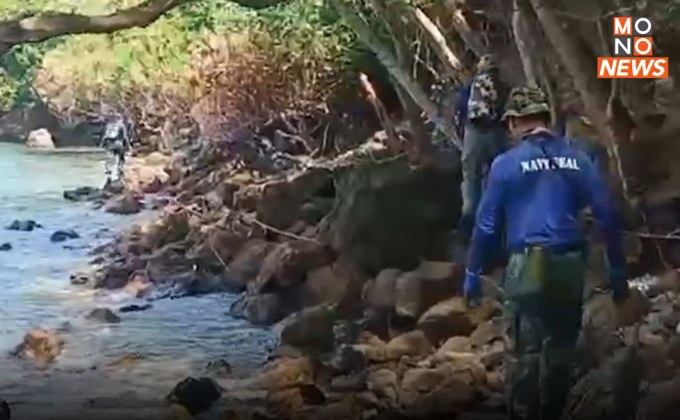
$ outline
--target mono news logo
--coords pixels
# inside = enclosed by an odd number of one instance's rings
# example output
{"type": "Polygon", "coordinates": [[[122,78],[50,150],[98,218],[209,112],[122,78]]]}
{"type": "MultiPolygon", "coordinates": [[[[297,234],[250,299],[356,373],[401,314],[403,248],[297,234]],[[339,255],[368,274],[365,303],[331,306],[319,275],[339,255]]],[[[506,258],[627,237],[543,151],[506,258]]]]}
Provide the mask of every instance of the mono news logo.
{"type": "Polygon", "coordinates": [[[598,57],[598,78],[668,78],[668,57],[653,57],[653,26],[651,20],[645,17],[613,17],[613,57],[598,57]]]}

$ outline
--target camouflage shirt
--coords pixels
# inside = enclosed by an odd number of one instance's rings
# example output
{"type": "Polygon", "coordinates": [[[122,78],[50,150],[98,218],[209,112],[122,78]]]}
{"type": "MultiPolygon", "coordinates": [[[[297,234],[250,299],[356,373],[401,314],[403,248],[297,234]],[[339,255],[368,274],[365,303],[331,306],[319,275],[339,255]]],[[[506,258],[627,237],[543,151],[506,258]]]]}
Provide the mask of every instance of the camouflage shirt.
{"type": "Polygon", "coordinates": [[[473,79],[468,104],[468,120],[482,119],[493,121],[498,121],[501,116],[499,112],[498,102],[500,101],[498,81],[489,70],[478,72],[473,79]]]}

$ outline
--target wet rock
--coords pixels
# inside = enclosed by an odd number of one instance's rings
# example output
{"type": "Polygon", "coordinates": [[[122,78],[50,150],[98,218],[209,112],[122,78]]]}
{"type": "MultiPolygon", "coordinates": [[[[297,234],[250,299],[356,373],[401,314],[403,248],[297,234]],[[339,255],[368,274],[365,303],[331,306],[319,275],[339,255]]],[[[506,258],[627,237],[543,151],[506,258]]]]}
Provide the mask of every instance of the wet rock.
{"type": "Polygon", "coordinates": [[[179,404],[186,408],[189,413],[194,416],[208,410],[219,398],[222,392],[220,388],[214,381],[209,378],[201,378],[197,379],[190,377],[178,383],[166,398],[169,402],[179,404]]]}
{"type": "Polygon", "coordinates": [[[15,220],[5,228],[9,230],[29,232],[37,228],[41,228],[43,226],[33,220],[28,219],[26,220],[15,220]]]}
{"type": "Polygon", "coordinates": [[[282,344],[289,345],[303,349],[325,352],[333,350],[334,338],[333,328],[336,316],[334,310],[330,307],[326,305],[319,306],[305,309],[291,316],[282,322],[284,325],[281,331],[280,339],[282,344]]]}
{"type": "Polygon", "coordinates": [[[95,321],[105,323],[120,323],[121,321],[120,317],[117,316],[114,312],[107,308],[96,308],[87,314],[86,319],[91,321],[95,321]]]}
{"type": "Polygon", "coordinates": [[[120,308],[118,312],[124,313],[135,312],[144,311],[152,308],[153,306],[150,304],[144,304],[140,305],[134,304],[130,304],[132,305],[127,305],[120,308]]]}
{"type": "Polygon", "coordinates": [[[138,213],[142,210],[143,206],[141,202],[134,194],[127,192],[120,196],[112,199],[106,204],[104,210],[109,213],[125,215],[133,214],[138,213]]]}
{"type": "Polygon", "coordinates": [[[205,368],[205,370],[211,373],[219,375],[223,375],[230,374],[233,370],[232,365],[222,358],[217,360],[208,362],[205,368]]]}
{"type": "Polygon", "coordinates": [[[148,276],[149,280],[156,284],[187,283],[192,281],[195,277],[195,272],[193,263],[185,258],[185,248],[172,244],[168,245],[155,251],[151,254],[144,257],[146,263],[144,268],[148,276]]]}
{"type": "Polygon", "coordinates": [[[26,140],[26,146],[30,148],[37,149],[54,149],[55,145],[51,134],[48,130],[44,128],[39,128],[41,129],[34,130],[30,132],[26,140]]]}
{"type": "Polygon", "coordinates": [[[285,315],[283,304],[279,295],[273,293],[257,295],[248,295],[244,293],[239,299],[232,304],[229,312],[233,316],[246,319],[256,325],[271,325],[281,320],[285,315]]]}
{"type": "MultiPolygon", "coordinates": [[[[153,286],[153,284],[146,274],[147,273],[140,272],[131,275],[127,283],[122,290],[126,293],[137,298],[141,298],[148,295],[153,286]]],[[[148,309],[148,307],[146,307],[140,310],[148,309]]]]}
{"type": "Polygon", "coordinates": [[[193,417],[189,411],[183,406],[179,404],[174,403],[169,405],[168,411],[167,420],[188,420],[193,417]]]}
{"type": "Polygon", "coordinates": [[[44,365],[54,362],[61,352],[65,343],[63,339],[56,332],[42,328],[34,328],[24,336],[23,342],[20,344],[11,352],[12,356],[32,360],[44,365]]]}
{"type": "Polygon", "coordinates": [[[50,241],[54,243],[64,242],[65,241],[80,238],[80,235],[72,229],[68,229],[66,230],[59,230],[54,232],[50,237],[50,241]]]}
{"type": "Polygon", "coordinates": [[[95,200],[102,199],[104,194],[100,189],[92,187],[84,186],[86,187],[80,187],[73,189],[64,191],[63,194],[64,199],[71,201],[81,202],[82,201],[91,201],[95,200]]]}
{"type": "Polygon", "coordinates": [[[9,251],[13,249],[11,243],[8,242],[0,244],[0,251],[9,251]]]}

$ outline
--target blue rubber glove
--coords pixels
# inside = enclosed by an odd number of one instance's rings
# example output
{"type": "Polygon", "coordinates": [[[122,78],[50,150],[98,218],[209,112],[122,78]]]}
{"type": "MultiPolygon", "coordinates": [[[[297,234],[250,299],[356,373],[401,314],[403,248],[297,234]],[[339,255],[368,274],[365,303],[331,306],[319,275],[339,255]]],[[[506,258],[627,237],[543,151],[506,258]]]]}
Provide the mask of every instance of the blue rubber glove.
{"type": "Polygon", "coordinates": [[[478,305],[482,295],[480,277],[479,279],[479,274],[471,272],[466,269],[466,274],[464,284],[464,296],[465,302],[468,307],[474,307],[478,305]]]}
{"type": "Polygon", "coordinates": [[[612,296],[615,301],[619,301],[624,300],[628,297],[629,293],[629,287],[624,267],[615,267],[609,269],[609,277],[610,285],[612,292],[612,296]]]}

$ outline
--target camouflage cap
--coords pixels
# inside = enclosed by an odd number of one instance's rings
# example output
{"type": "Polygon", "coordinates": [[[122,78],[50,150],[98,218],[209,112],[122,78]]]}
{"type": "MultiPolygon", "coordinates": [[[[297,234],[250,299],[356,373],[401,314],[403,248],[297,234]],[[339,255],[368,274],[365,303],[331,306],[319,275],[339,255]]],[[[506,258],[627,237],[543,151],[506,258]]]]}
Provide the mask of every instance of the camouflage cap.
{"type": "Polygon", "coordinates": [[[550,113],[550,107],[547,99],[544,93],[540,88],[530,87],[519,87],[512,89],[505,107],[505,111],[503,115],[503,121],[508,117],[520,117],[537,114],[546,113],[550,113]]]}

